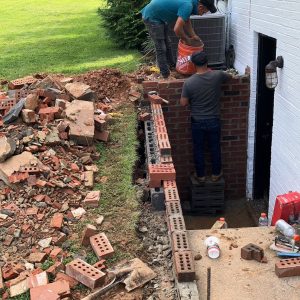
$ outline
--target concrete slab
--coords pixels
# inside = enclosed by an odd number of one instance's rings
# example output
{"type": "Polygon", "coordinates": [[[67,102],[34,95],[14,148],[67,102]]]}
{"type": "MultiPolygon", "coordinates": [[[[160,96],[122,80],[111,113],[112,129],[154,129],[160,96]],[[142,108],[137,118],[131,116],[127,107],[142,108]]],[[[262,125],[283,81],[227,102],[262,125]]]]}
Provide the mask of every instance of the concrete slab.
{"type": "Polygon", "coordinates": [[[273,251],[268,248],[273,241],[275,234],[273,227],[250,227],[248,228],[227,229],[215,230],[192,230],[188,232],[190,246],[194,254],[201,253],[202,259],[195,262],[195,266],[198,290],[200,295],[199,299],[207,299],[207,268],[211,266],[211,300],[253,299],[276,300],[286,299],[293,300],[300,299],[300,284],[299,277],[283,278],[278,278],[275,273],[275,264],[279,259],[273,251]],[[263,248],[268,261],[266,264],[251,260],[251,261],[241,259],[241,248],[249,243],[253,243],[263,248]],[[220,238],[221,257],[215,260],[209,259],[206,254],[206,249],[203,242],[210,234],[220,238]]]}

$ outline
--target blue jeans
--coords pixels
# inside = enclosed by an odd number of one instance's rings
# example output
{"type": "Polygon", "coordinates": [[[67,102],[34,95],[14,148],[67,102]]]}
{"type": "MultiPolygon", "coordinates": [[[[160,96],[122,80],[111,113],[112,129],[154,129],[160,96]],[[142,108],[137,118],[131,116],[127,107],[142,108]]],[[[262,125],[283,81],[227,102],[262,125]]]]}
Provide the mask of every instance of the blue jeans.
{"type": "Polygon", "coordinates": [[[191,123],[192,131],[192,136],[194,152],[194,157],[196,172],[198,177],[202,177],[205,176],[205,166],[204,151],[205,139],[208,139],[209,146],[212,158],[212,175],[219,175],[221,171],[221,153],[220,140],[221,132],[220,119],[218,118],[199,120],[195,121],[192,117],[192,125],[191,123]]]}
{"type": "Polygon", "coordinates": [[[164,77],[168,77],[170,73],[169,66],[171,67],[175,66],[174,58],[173,58],[170,39],[168,33],[168,25],[164,23],[155,23],[148,20],[144,20],[144,22],[149,33],[149,34],[153,41],[155,46],[157,63],[160,69],[161,75],[164,77]]]}

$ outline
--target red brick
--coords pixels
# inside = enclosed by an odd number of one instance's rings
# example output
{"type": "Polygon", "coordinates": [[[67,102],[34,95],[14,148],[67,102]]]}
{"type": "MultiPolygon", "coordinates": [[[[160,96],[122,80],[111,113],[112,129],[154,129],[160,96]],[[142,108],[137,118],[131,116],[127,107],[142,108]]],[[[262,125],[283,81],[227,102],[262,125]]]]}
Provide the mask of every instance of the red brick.
{"type": "Polygon", "coordinates": [[[32,76],[27,76],[22,78],[21,78],[13,80],[14,81],[9,82],[9,86],[8,84],[9,89],[18,89],[22,87],[26,84],[31,84],[37,81],[37,79],[32,76]]]}
{"type": "Polygon", "coordinates": [[[177,188],[167,188],[169,189],[164,189],[165,198],[165,202],[174,201],[180,201],[180,200],[177,188]]]}
{"type": "Polygon", "coordinates": [[[63,214],[59,213],[55,213],[51,220],[50,225],[50,227],[57,229],[60,229],[62,227],[63,223],[63,214]]]}
{"type": "Polygon", "coordinates": [[[179,282],[185,282],[194,281],[195,279],[195,273],[193,256],[191,251],[177,251],[179,252],[175,252],[173,257],[174,261],[175,269],[177,277],[179,282]]]}
{"type": "Polygon", "coordinates": [[[105,234],[106,233],[100,233],[91,237],[90,238],[90,243],[95,253],[99,259],[102,258],[111,256],[114,252],[114,251],[108,239],[105,234]]]}
{"type": "Polygon", "coordinates": [[[182,215],[172,215],[167,219],[168,221],[169,230],[170,232],[179,231],[185,231],[186,229],[184,219],[182,215]]]}
{"type": "Polygon", "coordinates": [[[174,180],[170,181],[163,181],[163,185],[164,189],[173,188],[177,188],[176,181],[174,180]]]}
{"type": "Polygon", "coordinates": [[[157,180],[155,181],[162,180],[176,180],[176,173],[173,164],[152,164],[154,165],[149,164],[148,167],[149,172],[149,176],[150,180],[157,180]]]}
{"type": "Polygon", "coordinates": [[[275,267],[275,271],[276,275],[280,278],[285,277],[300,276],[300,258],[290,258],[288,259],[283,259],[278,262],[276,262],[275,267]]]}
{"type": "Polygon", "coordinates": [[[158,180],[150,179],[148,185],[150,188],[156,188],[161,187],[161,180],[158,180]]]}
{"type": "Polygon", "coordinates": [[[47,274],[46,272],[42,272],[33,276],[31,276],[27,278],[27,284],[29,288],[32,288],[45,285],[49,283],[47,274]]]}
{"type": "Polygon", "coordinates": [[[88,224],[87,224],[83,234],[82,240],[81,244],[85,246],[91,245],[90,244],[90,237],[91,237],[97,234],[97,229],[94,225],[88,224]]]}
{"type": "Polygon", "coordinates": [[[46,253],[34,252],[36,253],[31,253],[28,258],[28,261],[32,263],[40,263],[45,261],[47,256],[47,254],[46,253]]]}
{"type": "Polygon", "coordinates": [[[97,208],[99,205],[100,195],[100,191],[92,191],[90,192],[89,192],[83,201],[83,207],[87,208],[91,207],[92,208],[97,208]]]}
{"type": "Polygon", "coordinates": [[[58,247],[56,247],[51,251],[50,256],[51,258],[55,258],[60,254],[62,254],[62,249],[58,247]]]}
{"type": "Polygon", "coordinates": [[[92,266],[101,271],[105,269],[106,269],[105,263],[107,261],[103,259],[99,261],[92,266]]]}
{"type": "Polygon", "coordinates": [[[5,238],[4,242],[3,240],[3,245],[8,246],[10,246],[14,239],[14,236],[7,235],[5,238]]]}
{"type": "Polygon", "coordinates": [[[80,259],[77,259],[73,261],[66,265],[66,274],[75,279],[81,283],[92,289],[93,289],[100,286],[103,282],[105,278],[105,274],[87,263],[80,259]]]}
{"type": "Polygon", "coordinates": [[[141,113],[139,116],[139,120],[144,122],[150,120],[151,118],[151,114],[149,113],[141,113]]]}
{"type": "Polygon", "coordinates": [[[185,231],[173,231],[171,235],[171,241],[173,252],[180,251],[190,251],[190,248],[188,240],[187,232],[185,231]]]}
{"type": "Polygon", "coordinates": [[[77,284],[78,286],[78,281],[75,279],[71,277],[64,273],[60,272],[56,275],[55,281],[64,280],[68,282],[70,286],[70,288],[74,288],[77,284]]]}
{"type": "Polygon", "coordinates": [[[95,135],[94,136],[96,140],[101,140],[99,141],[107,142],[109,140],[110,132],[108,131],[95,131],[95,135]]]}
{"type": "Polygon", "coordinates": [[[167,201],[165,202],[167,218],[168,217],[172,215],[176,215],[181,214],[182,216],[182,211],[180,201],[178,200],[176,201],[167,201]]]}
{"type": "Polygon", "coordinates": [[[58,261],[54,263],[55,264],[51,266],[45,271],[48,273],[52,275],[53,276],[60,271],[64,271],[65,269],[65,267],[63,263],[59,261],[58,261]]]}
{"type": "Polygon", "coordinates": [[[70,287],[68,282],[63,280],[60,280],[43,286],[35,287],[30,289],[30,299],[33,300],[50,299],[48,300],[64,298],[70,296],[70,287]]]}

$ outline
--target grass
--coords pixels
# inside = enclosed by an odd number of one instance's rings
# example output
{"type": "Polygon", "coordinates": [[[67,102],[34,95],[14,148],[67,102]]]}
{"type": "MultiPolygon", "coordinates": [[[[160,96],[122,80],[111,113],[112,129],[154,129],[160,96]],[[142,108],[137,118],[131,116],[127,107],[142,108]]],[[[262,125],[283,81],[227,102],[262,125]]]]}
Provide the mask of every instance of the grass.
{"type": "Polygon", "coordinates": [[[23,0],[0,0],[1,13],[0,24],[0,78],[12,79],[31,74],[43,72],[71,74],[80,73],[93,69],[97,69],[105,67],[116,67],[126,71],[130,71],[136,68],[136,64],[140,56],[137,51],[119,49],[110,41],[101,25],[100,18],[97,13],[99,6],[104,7],[106,0],[90,0],[86,1],[78,0],[33,0],[29,1],[23,0]]]}

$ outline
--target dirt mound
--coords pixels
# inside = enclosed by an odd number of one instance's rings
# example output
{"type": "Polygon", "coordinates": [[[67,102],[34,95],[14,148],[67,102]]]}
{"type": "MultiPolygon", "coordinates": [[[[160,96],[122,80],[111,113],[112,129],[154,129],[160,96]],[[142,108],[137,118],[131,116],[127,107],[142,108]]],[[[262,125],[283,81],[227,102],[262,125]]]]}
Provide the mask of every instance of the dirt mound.
{"type": "Polygon", "coordinates": [[[89,85],[94,92],[95,90],[98,100],[102,100],[106,98],[110,98],[114,97],[114,98],[127,96],[129,91],[130,86],[130,82],[127,76],[123,74],[120,70],[112,69],[101,69],[103,70],[93,71],[80,75],[74,77],[74,81],[84,82],[89,85]]]}

